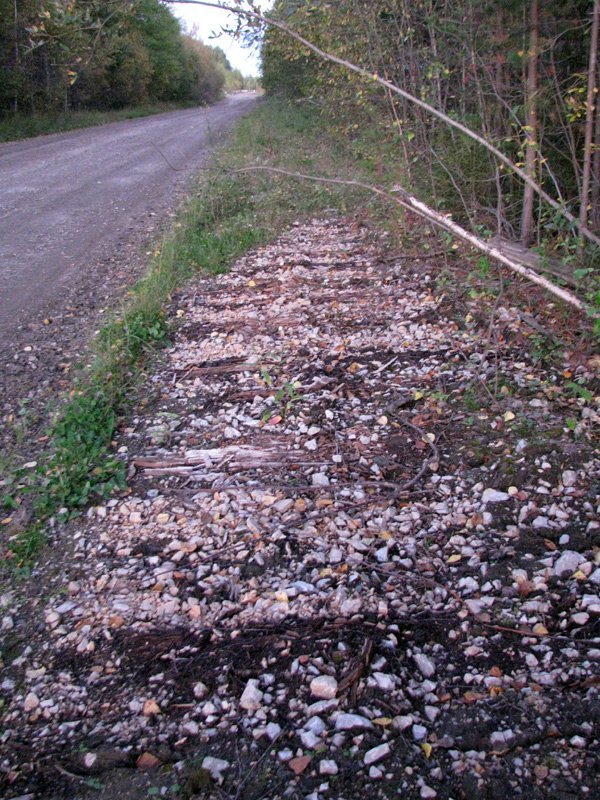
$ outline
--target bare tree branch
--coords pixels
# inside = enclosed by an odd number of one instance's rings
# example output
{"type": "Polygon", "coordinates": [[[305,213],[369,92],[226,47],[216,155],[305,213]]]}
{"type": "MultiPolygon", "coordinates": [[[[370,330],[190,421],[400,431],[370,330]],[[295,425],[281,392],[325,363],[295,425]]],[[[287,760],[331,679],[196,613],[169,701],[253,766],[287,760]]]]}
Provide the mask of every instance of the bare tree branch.
{"type": "Polygon", "coordinates": [[[517,175],[554,209],[571,223],[581,236],[600,246],[600,237],[596,235],[563,205],[551,196],[529,175],[481,135],[422,100],[387,80],[351,62],[327,52],[311,42],[282,22],[266,16],[254,7],[244,8],[239,5],[233,6],[229,4],[204,0],[165,0],[171,4],[189,4],[221,9],[256,22],[260,22],[280,30],[322,58],[337,64],[361,76],[377,83],[389,91],[401,97],[431,114],[475,141],[485,148],[510,170],[517,175]]]}
{"type": "Polygon", "coordinates": [[[534,284],[538,285],[551,294],[580,311],[596,317],[600,315],[573,294],[557,285],[538,273],[506,256],[497,248],[481,239],[463,228],[449,217],[429,207],[397,185],[390,191],[360,181],[320,177],[267,166],[254,166],[233,170],[234,173],[264,171],[298,179],[322,183],[357,187],[371,192],[385,199],[417,214],[459,238],[534,284]]]}

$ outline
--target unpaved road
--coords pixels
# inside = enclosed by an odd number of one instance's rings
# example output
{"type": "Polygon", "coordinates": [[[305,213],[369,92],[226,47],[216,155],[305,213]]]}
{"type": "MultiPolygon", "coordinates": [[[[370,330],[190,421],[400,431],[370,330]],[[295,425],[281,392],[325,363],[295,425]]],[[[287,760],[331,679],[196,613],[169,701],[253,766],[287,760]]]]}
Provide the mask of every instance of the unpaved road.
{"type": "Polygon", "coordinates": [[[18,330],[61,312],[68,289],[88,280],[93,272],[102,285],[112,277],[103,267],[120,262],[124,248],[140,249],[140,232],[150,233],[149,221],[167,214],[192,176],[205,164],[215,145],[221,141],[232,125],[256,103],[255,94],[240,94],[228,98],[213,107],[184,110],[82,130],[0,145],[0,349],[14,349],[19,338],[18,330]]]}

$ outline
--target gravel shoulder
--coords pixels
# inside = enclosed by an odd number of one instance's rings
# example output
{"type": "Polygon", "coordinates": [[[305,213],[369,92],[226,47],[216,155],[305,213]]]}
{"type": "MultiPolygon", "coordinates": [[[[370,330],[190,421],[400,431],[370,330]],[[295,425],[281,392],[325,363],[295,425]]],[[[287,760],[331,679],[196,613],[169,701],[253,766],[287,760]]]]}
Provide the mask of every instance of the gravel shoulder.
{"type": "Polygon", "coordinates": [[[149,376],[136,410],[119,431],[118,451],[129,467],[129,490],[71,525],[50,528],[54,555],[34,572],[31,586],[12,588],[1,597],[3,722],[0,737],[0,786],[6,798],[177,797],[311,800],[377,798],[592,798],[598,774],[600,619],[598,404],[567,391],[564,375],[593,381],[596,362],[579,356],[551,370],[533,359],[519,314],[507,304],[496,308],[498,335],[495,348],[473,321],[454,319],[433,289],[434,262],[398,256],[354,221],[331,219],[295,226],[277,242],[241,259],[227,276],[197,280],[175,299],[172,312],[179,325],[171,346],[149,376]]]}
{"type": "Polygon", "coordinates": [[[148,249],[165,228],[191,187],[192,181],[238,119],[256,105],[256,95],[238,93],[211,107],[178,111],[71,132],[0,145],[0,370],[2,374],[2,410],[7,417],[32,404],[32,398],[45,393],[45,401],[68,385],[70,371],[84,356],[90,337],[144,271],[148,260],[148,249]]]}

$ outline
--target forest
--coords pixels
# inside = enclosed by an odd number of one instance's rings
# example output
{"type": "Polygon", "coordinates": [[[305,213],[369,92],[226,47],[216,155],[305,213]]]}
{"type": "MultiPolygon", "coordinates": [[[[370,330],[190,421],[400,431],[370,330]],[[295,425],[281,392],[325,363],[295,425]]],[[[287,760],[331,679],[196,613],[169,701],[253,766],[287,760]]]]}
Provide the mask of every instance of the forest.
{"type": "Polygon", "coordinates": [[[165,102],[203,104],[217,101],[225,88],[242,88],[244,79],[238,71],[233,71],[222,49],[205,45],[193,36],[182,32],[179,22],[165,5],[158,0],[6,0],[0,0],[0,113],[52,112],[73,109],[113,110],[151,102],[165,102]]]}
{"type": "MultiPolygon", "coordinates": [[[[600,105],[596,102],[598,90],[598,37],[599,3],[588,0],[460,0],[342,0],[316,4],[303,0],[276,0],[270,15],[277,25],[267,27],[263,48],[263,83],[267,92],[316,106],[335,117],[339,130],[358,141],[364,131],[389,145],[390,159],[376,165],[377,177],[396,182],[481,237],[517,241],[521,248],[535,248],[562,261],[561,279],[575,284],[588,278],[597,262],[600,227],[600,105]],[[292,30],[330,57],[325,59],[288,34],[292,30]],[[474,132],[487,146],[462,132],[461,127],[474,132]]],[[[374,158],[363,144],[363,159],[374,158]]]]}

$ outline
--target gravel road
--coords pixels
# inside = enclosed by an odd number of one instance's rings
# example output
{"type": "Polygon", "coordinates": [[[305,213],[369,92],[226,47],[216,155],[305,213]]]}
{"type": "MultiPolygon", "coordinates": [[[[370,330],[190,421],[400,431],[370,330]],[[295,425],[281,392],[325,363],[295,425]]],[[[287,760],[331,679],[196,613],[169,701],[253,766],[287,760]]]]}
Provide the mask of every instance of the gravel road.
{"type": "Polygon", "coordinates": [[[0,349],[15,351],[23,341],[23,331],[32,331],[40,320],[62,313],[68,294],[78,287],[90,294],[110,283],[116,267],[127,273],[127,264],[123,265],[123,252],[139,253],[140,244],[175,205],[192,177],[206,163],[213,149],[239,118],[253,107],[257,99],[255,94],[237,94],[212,107],[183,110],[71,132],[0,145],[0,349]]]}

